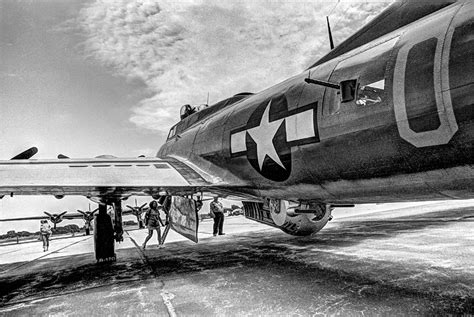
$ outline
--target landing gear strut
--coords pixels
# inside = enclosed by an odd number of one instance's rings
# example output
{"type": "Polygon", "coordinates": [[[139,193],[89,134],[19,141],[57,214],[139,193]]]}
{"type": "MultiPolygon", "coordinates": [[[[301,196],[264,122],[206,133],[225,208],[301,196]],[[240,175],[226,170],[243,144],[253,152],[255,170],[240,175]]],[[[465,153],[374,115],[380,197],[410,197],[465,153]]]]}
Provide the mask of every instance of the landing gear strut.
{"type": "Polygon", "coordinates": [[[99,211],[95,219],[94,239],[95,247],[95,257],[98,262],[107,262],[116,260],[116,255],[114,251],[114,229],[112,225],[111,217],[107,213],[107,204],[99,204],[99,211]]]}
{"type": "Polygon", "coordinates": [[[115,237],[115,241],[120,242],[124,241],[123,240],[123,236],[122,215],[122,209],[121,200],[117,198],[114,202],[115,214],[115,221],[114,225],[115,237]]]}

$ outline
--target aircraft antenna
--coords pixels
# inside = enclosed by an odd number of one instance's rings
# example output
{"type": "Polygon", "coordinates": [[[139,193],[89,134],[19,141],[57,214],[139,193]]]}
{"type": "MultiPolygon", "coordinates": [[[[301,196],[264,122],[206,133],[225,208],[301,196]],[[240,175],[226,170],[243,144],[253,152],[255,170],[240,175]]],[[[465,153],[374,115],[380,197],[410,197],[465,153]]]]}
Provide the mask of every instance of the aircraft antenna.
{"type": "Polygon", "coordinates": [[[207,94],[207,100],[206,104],[209,105],[209,91],[207,94]]]}
{"type": "Polygon", "coordinates": [[[329,19],[329,18],[330,17],[326,16],[327,23],[328,33],[330,44],[330,49],[332,50],[334,49],[334,45],[332,33],[330,24],[329,19]]]}

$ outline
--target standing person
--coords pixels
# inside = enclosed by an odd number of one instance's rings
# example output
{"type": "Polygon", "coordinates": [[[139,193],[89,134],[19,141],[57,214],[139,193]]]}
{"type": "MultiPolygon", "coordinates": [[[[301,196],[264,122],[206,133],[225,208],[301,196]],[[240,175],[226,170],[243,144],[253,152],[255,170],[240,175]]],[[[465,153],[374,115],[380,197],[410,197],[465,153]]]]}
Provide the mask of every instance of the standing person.
{"type": "Polygon", "coordinates": [[[216,236],[217,234],[222,235],[226,235],[223,232],[224,213],[224,209],[222,204],[219,200],[219,196],[215,196],[213,201],[210,205],[210,213],[212,218],[212,215],[214,220],[213,231],[213,235],[216,236]]]}
{"type": "Polygon", "coordinates": [[[144,249],[146,248],[146,244],[152,236],[153,234],[153,230],[157,230],[157,237],[159,246],[161,246],[161,232],[160,225],[161,221],[160,216],[160,210],[164,208],[160,205],[154,200],[150,202],[149,207],[150,207],[148,211],[146,212],[145,217],[145,225],[147,226],[148,230],[148,235],[145,240],[142,246],[143,250],[144,249]]]}
{"type": "Polygon", "coordinates": [[[90,230],[91,224],[90,226],[90,221],[87,221],[86,219],[85,224],[85,234],[86,236],[90,235],[90,230]]]}
{"type": "Polygon", "coordinates": [[[50,236],[52,233],[51,227],[48,222],[48,221],[44,219],[40,221],[40,233],[43,243],[43,248],[44,252],[48,251],[49,245],[49,240],[50,236]]]}

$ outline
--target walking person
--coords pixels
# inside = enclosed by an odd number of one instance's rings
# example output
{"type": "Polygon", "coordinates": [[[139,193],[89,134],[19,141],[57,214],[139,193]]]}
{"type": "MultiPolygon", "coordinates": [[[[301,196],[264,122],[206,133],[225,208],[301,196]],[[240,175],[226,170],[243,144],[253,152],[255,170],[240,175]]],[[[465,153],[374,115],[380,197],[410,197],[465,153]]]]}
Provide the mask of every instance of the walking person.
{"type": "Polygon", "coordinates": [[[215,196],[213,201],[210,205],[210,212],[211,216],[214,220],[213,231],[213,236],[216,236],[217,234],[222,235],[226,235],[223,232],[224,213],[224,209],[222,204],[219,200],[219,196],[215,196]]]}
{"type": "Polygon", "coordinates": [[[161,232],[160,225],[161,221],[160,216],[160,211],[164,208],[154,200],[150,202],[149,207],[150,207],[148,211],[146,212],[145,217],[145,225],[147,226],[148,230],[148,235],[145,240],[142,246],[143,249],[145,249],[146,245],[149,240],[153,235],[153,230],[156,230],[157,232],[158,245],[161,246],[162,245],[161,240],[161,232]]]}
{"type": "Polygon", "coordinates": [[[43,243],[43,248],[44,252],[48,251],[49,245],[49,239],[52,233],[52,231],[51,227],[46,219],[44,219],[40,221],[40,233],[43,243]]]}
{"type": "Polygon", "coordinates": [[[162,201],[162,207],[164,208],[160,209],[165,213],[165,221],[164,225],[161,219],[161,215],[160,218],[161,225],[165,227],[161,238],[161,242],[159,248],[165,248],[164,244],[169,231],[171,226],[170,217],[170,213],[169,213],[171,205],[171,196],[166,196],[163,200],[159,200],[162,201]]]}

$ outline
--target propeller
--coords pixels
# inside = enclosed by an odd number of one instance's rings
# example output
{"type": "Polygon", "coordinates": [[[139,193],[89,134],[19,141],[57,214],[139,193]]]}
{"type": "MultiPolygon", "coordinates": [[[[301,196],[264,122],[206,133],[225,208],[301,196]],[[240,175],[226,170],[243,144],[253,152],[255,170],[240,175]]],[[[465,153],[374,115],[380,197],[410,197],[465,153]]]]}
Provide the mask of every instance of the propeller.
{"type": "Polygon", "coordinates": [[[138,212],[139,210],[141,214],[142,209],[148,204],[146,203],[142,204],[144,205],[138,206],[137,201],[135,198],[135,205],[134,207],[129,205],[125,205],[133,211],[138,212]]]}
{"type": "Polygon", "coordinates": [[[134,211],[141,211],[141,209],[143,209],[147,204],[148,203],[145,203],[141,206],[139,206],[133,207],[129,205],[125,205],[134,211]]]}
{"type": "Polygon", "coordinates": [[[65,211],[59,214],[52,214],[48,212],[45,211],[44,214],[46,214],[49,218],[49,219],[54,225],[54,229],[56,229],[56,224],[61,222],[63,220],[62,217],[68,212],[66,211],[65,211]]]}
{"type": "Polygon", "coordinates": [[[84,211],[77,209],[78,212],[84,215],[88,214],[92,214],[99,210],[99,208],[97,208],[92,211],[91,212],[90,203],[89,205],[89,209],[88,211],[84,211]]]}
{"type": "Polygon", "coordinates": [[[143,224],[140,217],[144,210],[142,210],[146,207],[147,203],[145,203],[140,206],[138,206],[137,201],[135,198],[135,206],[126,205],[131,211],[137,218],[138,224],[139,224],[139,228],[143,228],[143,224]]]}
{"type": "Polygon", "coordinates": [[[94,213],[98,211],[100,209],[98,208],[97,208],[92,211],[91,212],[91,207],[89,203],[88,210],[89,211],[84,211],[77,209],[77,210],[81,215],[82,213],[82,217],[85,223],[86,236],[90,234],[90,224],[91,222],[94,218],[94,213]]]}
{"type": "Polygon", "coordinates": [[[77,209],[77,211],[83,215],[83,219],[85,222],[89,222],[93,220],[94,216],[94,213],[98,211],[100,209],[98,208],[97,208],[92,211],[91,212],[90,203],[89,205],[89,209],[88,211],[84,211],[77,209]]]}

